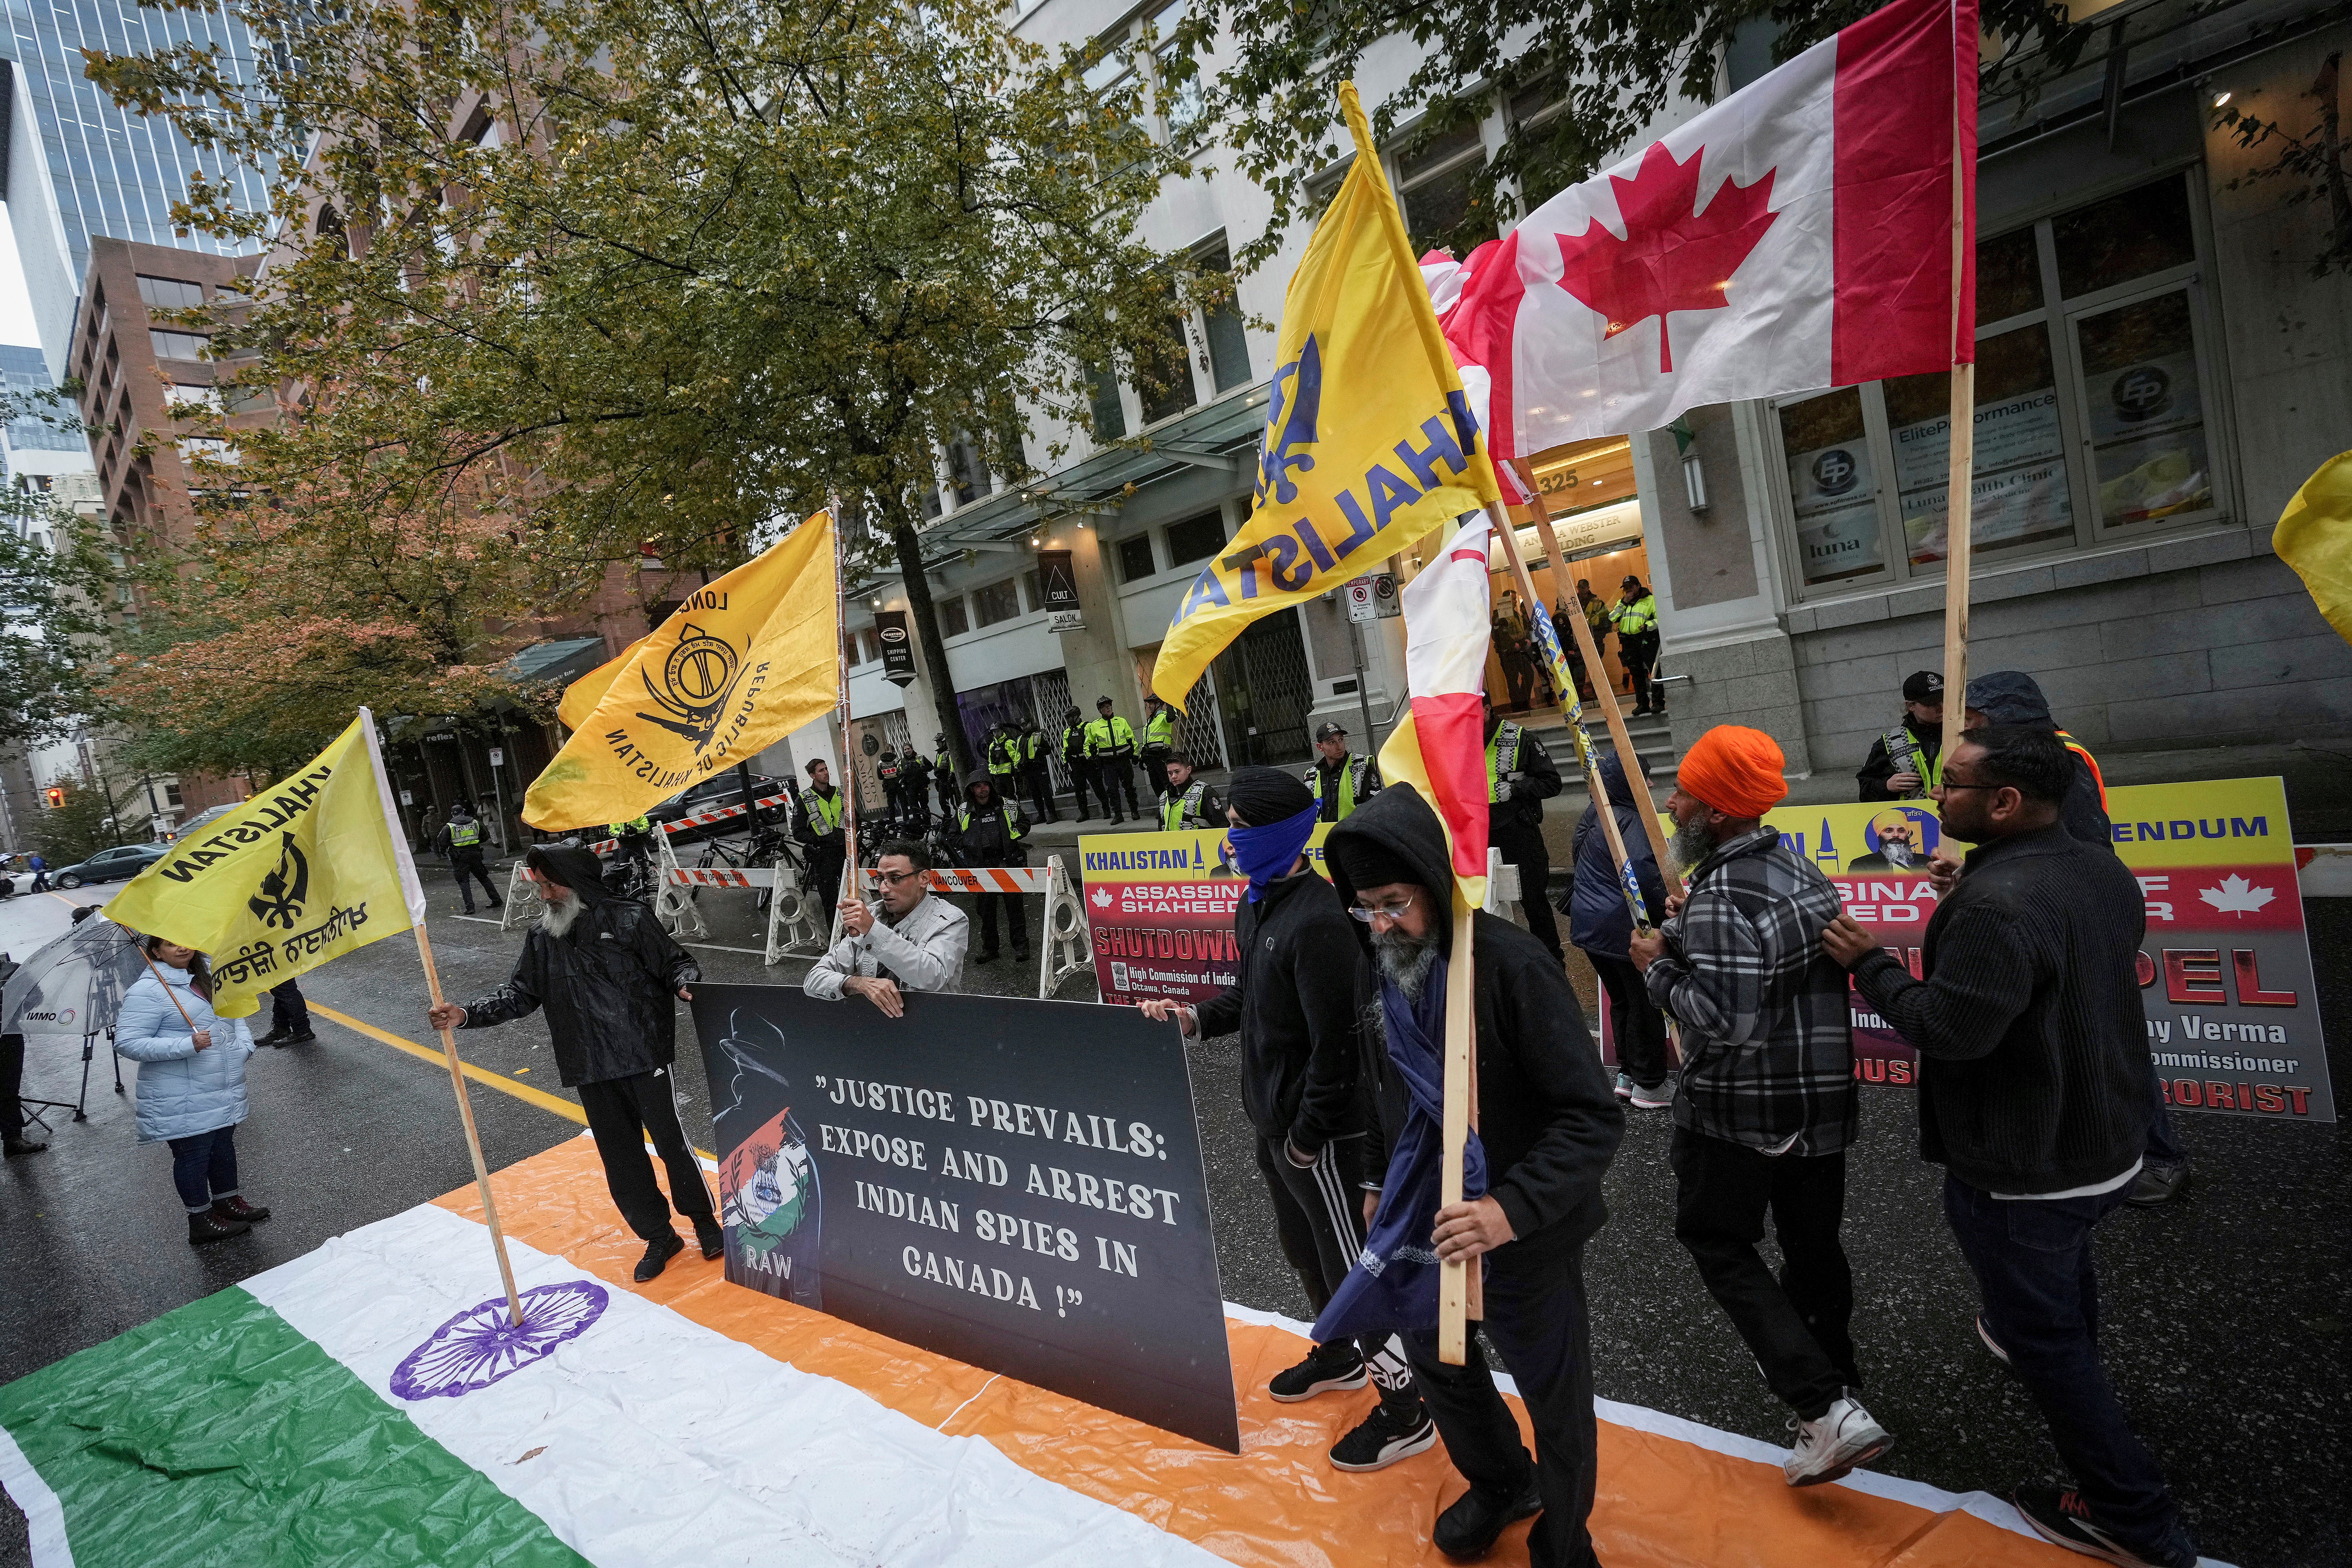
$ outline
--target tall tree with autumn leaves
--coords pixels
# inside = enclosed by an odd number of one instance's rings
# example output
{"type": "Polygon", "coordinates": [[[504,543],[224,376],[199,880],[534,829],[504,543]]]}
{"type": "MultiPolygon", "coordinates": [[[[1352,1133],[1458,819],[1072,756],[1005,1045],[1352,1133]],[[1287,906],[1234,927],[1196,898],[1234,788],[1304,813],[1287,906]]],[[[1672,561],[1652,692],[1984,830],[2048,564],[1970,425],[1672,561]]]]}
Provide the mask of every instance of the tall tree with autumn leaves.
{"type": "MultiPolygon", "coordinates": [[[[648,547],[671,569],[719,571],[742,558],[779,520],[843,499],[866,517],[862,549],[901,570],[931,668],[948,668],[922,566],[922,497],[938,484],[937,452],[962,439],[1002,474],[1027,477],[1042,428],[1088,425],[1093,378],[1108,370],[1145,385],[1170,373],[1163,344],[1171,303],[1223,281],[1183,273],[1138,236],[1141,209],[1183,163],[1134,133],[1141,88],[1099,100],[1082,82],[1087,58],[1055,58],[1005,33],[993,5],[955,0],[896,10],[723,0],[408,0],[323,9],[302,0],[234,0],[245,26],[284,47],[258,52],[258,91],[238,88],[227,63],[197,45],[91,63],[120,101],[173,119],[195,142],[263,169],[278,193],[271,213],[239,212],[221,186],[199,186],[185,218],[208,233],[278,240],[248,312],[215,346],[241,355],[239,379],[284,391],[293,412],[270,439],[242,439],[237,490],[277,506],[285,531],[251,536],[331,542],[458,498],[504,531],[481,543],[546,605],[648,547]]],[[[951,693],[940,682],[940,723],[961,742],[951,693]]]]}

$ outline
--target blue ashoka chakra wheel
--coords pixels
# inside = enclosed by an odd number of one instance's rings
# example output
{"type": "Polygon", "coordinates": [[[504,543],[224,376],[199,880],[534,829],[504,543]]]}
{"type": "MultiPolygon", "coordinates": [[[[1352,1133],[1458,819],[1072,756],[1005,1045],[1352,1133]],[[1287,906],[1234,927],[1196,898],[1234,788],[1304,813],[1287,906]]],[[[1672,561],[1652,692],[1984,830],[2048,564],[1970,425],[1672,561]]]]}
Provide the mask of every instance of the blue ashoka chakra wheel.
{"type": "Polygon", "coordinates": [[[587,1279],[532,1288],[520,1293],[525,1320],[519,1329],[510,1322],[507,1300],[502,1294],[454,1315],[399,1363],[390,1378],[390,1393],[405,1401],[459,1396],[484,1388],[553,1352],[557,1347],[584,1332],[604,1311],[610,1300],[606,1288],[587,1279]]]}

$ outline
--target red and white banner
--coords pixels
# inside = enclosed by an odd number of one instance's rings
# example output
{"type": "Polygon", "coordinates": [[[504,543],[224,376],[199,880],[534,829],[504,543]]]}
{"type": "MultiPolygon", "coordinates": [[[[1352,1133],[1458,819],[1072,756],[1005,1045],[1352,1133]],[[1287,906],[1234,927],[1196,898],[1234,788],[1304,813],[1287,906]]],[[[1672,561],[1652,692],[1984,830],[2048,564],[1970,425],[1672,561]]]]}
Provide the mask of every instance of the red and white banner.
{"type": "Polygon", "coordinates": [[[1567,441],[1663,427],[1688,407],[1936,371],[1974,357],[1973,258],[1978,13],[1977,0],[1896,0],[1672,131],[1597,177],[1556,195],[1505,237],[1471,254],[1460,300],[1444,322],[1458,361],[1485,367],[1490,381],[1490,441],[1496,458],[1520,458],[1567,441]],[[1962,277],[1953,314],[1953,180],[1959,174],[1962,277]]]}

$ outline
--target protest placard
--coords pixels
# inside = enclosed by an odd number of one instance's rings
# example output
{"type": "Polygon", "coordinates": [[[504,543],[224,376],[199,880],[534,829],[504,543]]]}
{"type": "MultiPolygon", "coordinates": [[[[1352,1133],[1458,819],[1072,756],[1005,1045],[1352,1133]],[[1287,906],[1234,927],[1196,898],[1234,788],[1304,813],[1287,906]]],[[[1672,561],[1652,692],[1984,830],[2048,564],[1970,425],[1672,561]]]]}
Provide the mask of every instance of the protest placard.
{"type": "MultiPolygon", "coordinates": [[[[1196,1004],[1211,999],[1236,979],[1238,960],[1234,933],[1234,909],[1247,880],[1232,866],[1222,828],[1080,837],[1080,865],[1100,994],[1105,1002],[1129,1004],[1160,996],[1196,1004]]],[[[1310,865],[1320,873],[1328,824],[1317,826],[1306,852],[1310,865]]]]}
{"type": "Polygon", "coordinates": [[[1181,1036],[1130,1009],[988,996],[910,994],[899,1020],[860,1003],[817,1002],[794,987],[699,984],[692,1002],[710,1086],[729,1280],[1236,1453],[1237,1413],[1201,1152],[1181,1036]]]}

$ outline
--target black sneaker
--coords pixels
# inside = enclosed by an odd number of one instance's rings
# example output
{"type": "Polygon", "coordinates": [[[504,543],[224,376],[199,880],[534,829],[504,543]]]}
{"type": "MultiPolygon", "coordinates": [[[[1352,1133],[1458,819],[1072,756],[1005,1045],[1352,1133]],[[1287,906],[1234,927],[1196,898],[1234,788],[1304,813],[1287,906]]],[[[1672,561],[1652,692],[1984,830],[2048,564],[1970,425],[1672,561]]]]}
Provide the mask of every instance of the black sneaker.
{"type": "Polygon", "coordinates": [[[1439,1439],[1435,1426],[1417,1397],[1410,1401],[1383,1402],[1361,1423],[1330,1449],[1329,1460],[1335,1468],[1350,1472],[1375,1471],[1431,1448],[1439,1439]]]}
{"type": "Polygon", "coordinates": [[[287,1042],[289,1031],[281,1027],[275,1027],[254,1041],[256,1047],[275,1047],[283,1046],[287,1042]]]}
{"type": "Polygon", "coordinates": [[[1278,1403],[1297,1403],[1331,1391],[1360,1389],[1370,1381],[1359,1350],[1351,1342],[1342,1340],[1315,1346],[1304,1361],[1272,1376],[1267,1386],[1270,1396],[1278,1403]]]}
{"type": "Polygon", "coordinates": [[[317,1036],[313,1030],[306,1026],[285,1038],[279,1044],[285,1047],[292,1047],[316,1043],[317,1036]]]}
{"type": "Polygon", "coordinates": [[[1533,1478],[1517,1496],[1501,1496],[1474,1487],[1436,1518],[1432,1540],[1446,1556],[1464,1561],[1478,1559],[1490,1551],[1504,1530],[1511,1524],[1542,1512],[1543,1504],[1533,1478]]]}
{"type": "Polygon", "coordinates": [[[210,1208],[188,1215],[188,1240],[191,1245],[203,1245],[248,1234],[251,1228],[248,1223],[221,1218],[210,1208]]]}
{"type": "Polygon", "coordinates": [[[2184,1529],[2175,1522],[2162,1543],[2130,1544],[2094,1522],[2089,1508],[2077,1490],[2044,1486],[2021,1486],[2013,1494],[2014,1504],[2030,1526],[2042,1537],[2071,1551],[2126,1568],[2195,1568],[2200,1559],[2184,1529]]]}
{"type": "Polygon", "coordinates": [[[715,1220],[698,1220],[694,1222],[697,1239],[702,1256],[706,1260],[716,1259],[722,1256],[724,1248],[724,1235],[722,1226],[715,1220]]]}
{"type": "Polygon", "coordinates": [[[2190,1169],[2189,1162],[2184,1160],[2175,1165],[2162,1165],[2145,1162],[2126,1201],[2129,1205],[2144,1207],[2159,1206],[2175,1199],[2189,1184],[2190,1169]]]}
{"type": "Polygon", "coordinates": [[[634,1272],[635,1280],[641,1283],[650,1281],[663,1272],[668,1261],[685,1249],[685,1243],[674,1234],[649,1243],[644,1255],[634,1272]]]}

